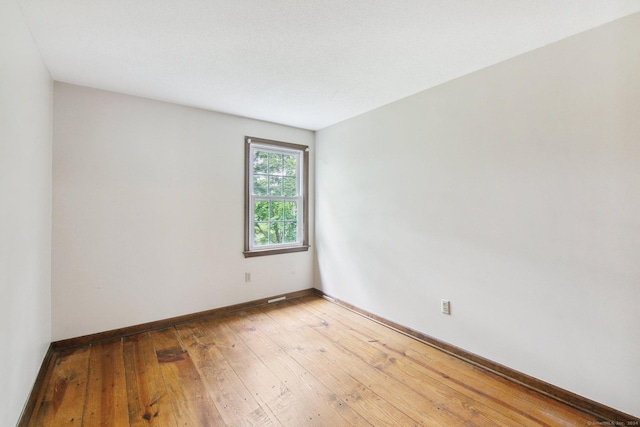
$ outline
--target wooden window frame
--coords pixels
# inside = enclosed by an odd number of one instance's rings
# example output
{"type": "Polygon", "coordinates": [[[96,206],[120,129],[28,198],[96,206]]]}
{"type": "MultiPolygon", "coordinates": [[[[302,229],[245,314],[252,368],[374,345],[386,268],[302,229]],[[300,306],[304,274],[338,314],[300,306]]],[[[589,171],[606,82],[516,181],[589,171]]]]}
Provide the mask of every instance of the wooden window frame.
{"type": "Polygon", "coordinates": [[[251,257],[281,254],[309,251],[309,241],[308,237],[309,233],[308,221],[309,211],[309,203],[308,199],[309,195],[309,147],[304,145],[247,136],[245,136],[245,231],[244,258],[251,257]],[[301,165],[302,216],[302,238],[301,242],[294,245],[287,246],[275,245],[257,249],[251,247],[250,242],[253,237],[253,225],[251,219],[251,181],[252,177],[251,144],[257,144],[275,149],[286,149],[300,151],[301,165]]]}

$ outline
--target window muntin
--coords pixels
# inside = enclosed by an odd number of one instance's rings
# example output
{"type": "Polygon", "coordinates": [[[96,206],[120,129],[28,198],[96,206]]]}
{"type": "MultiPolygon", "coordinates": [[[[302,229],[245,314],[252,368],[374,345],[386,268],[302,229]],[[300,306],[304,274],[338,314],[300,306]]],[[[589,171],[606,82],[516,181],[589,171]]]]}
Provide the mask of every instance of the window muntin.
{"type": "Polygon", "coordinates": [[[246,162],[246,221],[245,256],[252,256],[306,250],[308,246],[307,216],[308,208],[307,182],[308,152],[305,146],[247,137],[246,162]]]}

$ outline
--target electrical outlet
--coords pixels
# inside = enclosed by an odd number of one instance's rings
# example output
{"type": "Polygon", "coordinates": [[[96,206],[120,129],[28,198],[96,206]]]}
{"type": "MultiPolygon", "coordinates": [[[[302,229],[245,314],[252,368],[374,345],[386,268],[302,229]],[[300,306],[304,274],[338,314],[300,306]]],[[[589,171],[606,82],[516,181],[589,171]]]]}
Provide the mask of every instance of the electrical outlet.
{"type": "Polygon", "coordinates": [[[449,300],[441,299],[441,313],[445,314],[446,315],[450,315],[451,313],[451,309],[450,302],[449,300]]]}
{"type": "Polygon", "coordinates": [[[251,283],[251,273],[249,272],[245,272],[245,282],[249,283],[250,281],[251,283]]]}

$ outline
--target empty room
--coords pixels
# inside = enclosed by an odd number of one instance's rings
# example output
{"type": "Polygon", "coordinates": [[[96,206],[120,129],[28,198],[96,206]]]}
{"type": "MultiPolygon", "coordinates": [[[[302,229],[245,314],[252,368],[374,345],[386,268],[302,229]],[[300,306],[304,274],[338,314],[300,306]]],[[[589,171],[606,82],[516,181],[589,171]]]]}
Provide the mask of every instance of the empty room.
{"type": "Polygon", "coordinates": [[[0,426],[302,426],[520,426],[640,425],[640,4],[637,0],[330,1],[2,0],[0,8],[0,426]]]}

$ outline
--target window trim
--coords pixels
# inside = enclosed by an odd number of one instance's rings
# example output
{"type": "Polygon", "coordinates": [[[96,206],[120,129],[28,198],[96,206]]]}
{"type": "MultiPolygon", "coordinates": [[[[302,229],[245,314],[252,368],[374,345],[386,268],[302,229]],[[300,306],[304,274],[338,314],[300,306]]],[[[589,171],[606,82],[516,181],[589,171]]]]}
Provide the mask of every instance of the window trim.
{"type": "Polygon", "coordinates": [[[253,137],[245,136],[245,229],[244,258],[251,257],[289,253],[308,251],[309,247],[309,241],[308,237],[309,231],[308,223],[309,207],[308,196],[309,198],[309,147],[304,145],[253,137]],[[302,242],[298,244],[287,246],[276,246],[257,249],[251,249],[250,240],[253,237],[251,219],[251,170],[252,166],[251,161],[251,144],[270,146],[275,150],[286,149],[300,151],[302,164],[300,165],[302,172],[301,177],[302,183],[301,187],[302,197],[302,242]]]}

